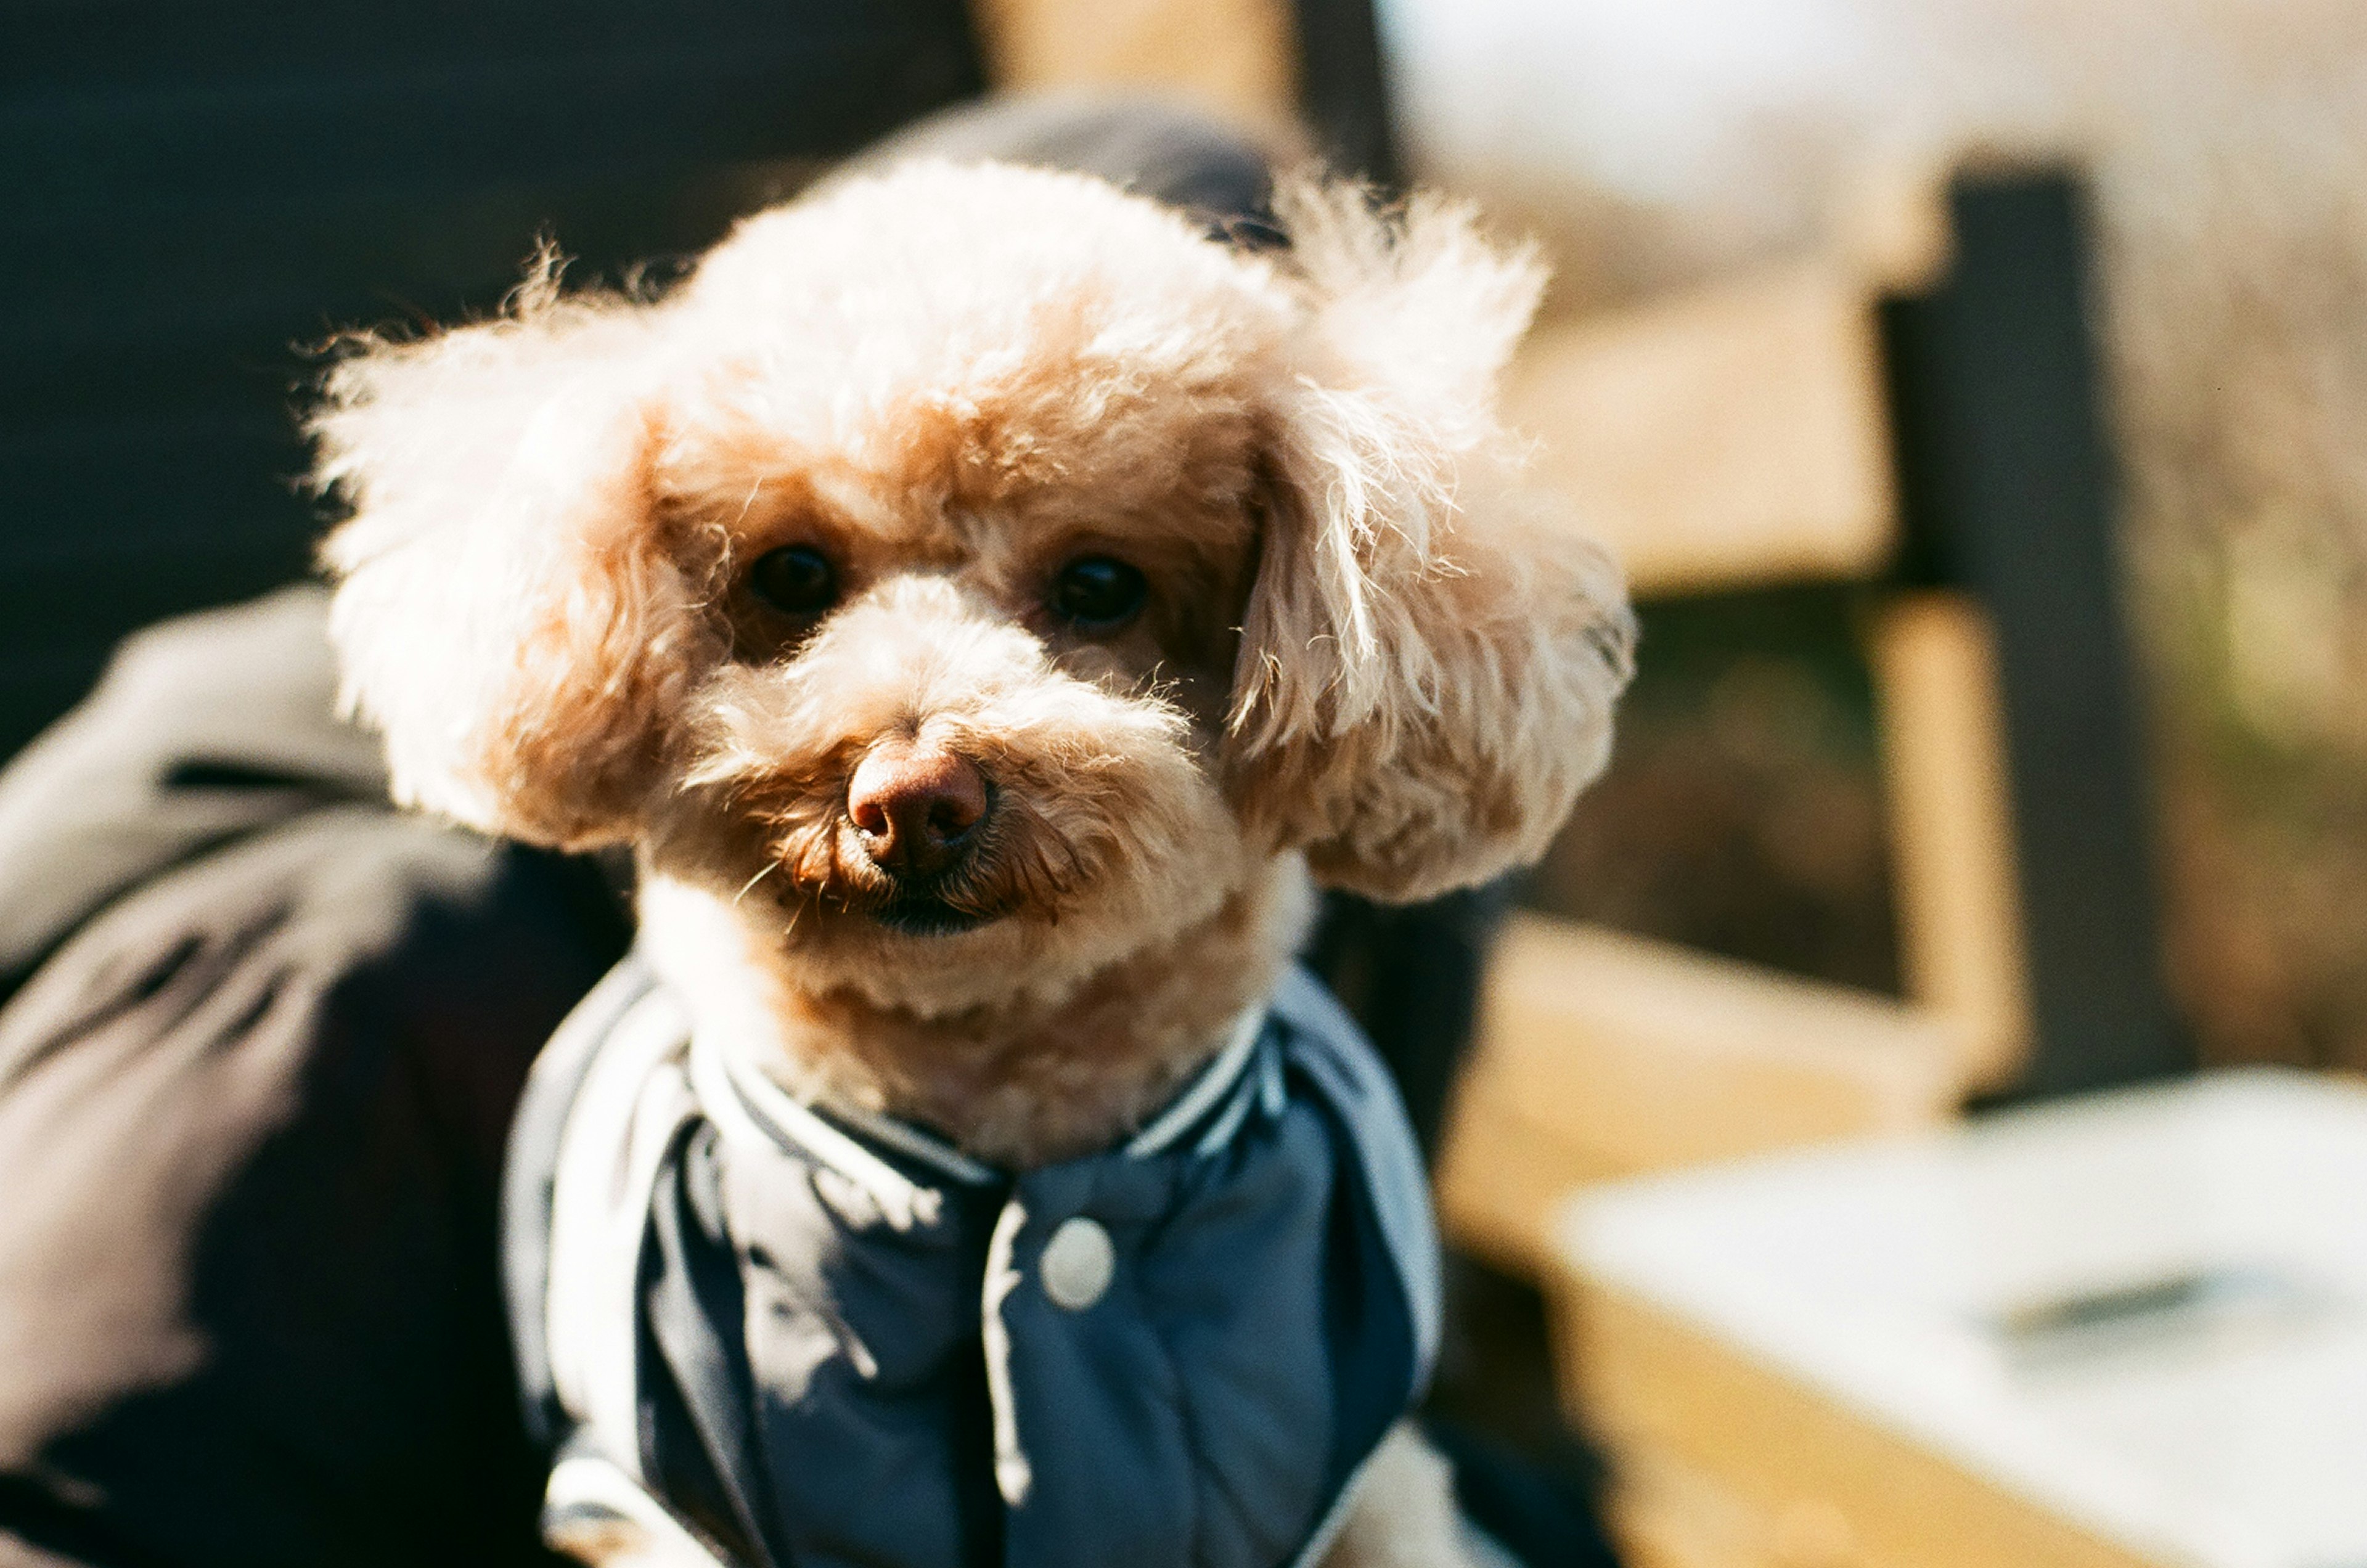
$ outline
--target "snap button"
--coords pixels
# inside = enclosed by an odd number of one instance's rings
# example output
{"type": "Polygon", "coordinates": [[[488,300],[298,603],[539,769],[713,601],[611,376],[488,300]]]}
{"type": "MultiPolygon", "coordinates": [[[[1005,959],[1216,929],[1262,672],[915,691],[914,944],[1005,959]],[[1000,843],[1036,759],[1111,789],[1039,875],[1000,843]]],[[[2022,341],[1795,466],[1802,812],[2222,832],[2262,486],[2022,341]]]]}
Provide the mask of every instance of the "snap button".
{"type": "Polygon", "coordinates": [[[1094,1220],[1077,1215],[1059,1224],[1049,1237],[1041,1257],[1041,1281],[1046,1294],[1056,1305],[1071,1312],[1082,1311],[1095,1304],[1105,1293],[1115,1271],[1115,1247],[1105,1229],[1094,1220]]]}

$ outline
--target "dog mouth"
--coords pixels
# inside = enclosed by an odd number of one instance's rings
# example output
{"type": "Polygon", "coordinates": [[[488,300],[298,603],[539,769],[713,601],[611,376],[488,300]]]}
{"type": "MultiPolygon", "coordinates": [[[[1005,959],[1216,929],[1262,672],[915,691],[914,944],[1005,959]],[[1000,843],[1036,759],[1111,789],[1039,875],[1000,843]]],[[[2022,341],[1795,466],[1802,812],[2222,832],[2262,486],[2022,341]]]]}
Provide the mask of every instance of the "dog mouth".
{"type": "MultiPolygon", "coordinates": [[[[895,937],[924,940],[956,936],[1018,917],[1034,915],[1057,921],[1057,902],[1072,889],[1076,878],[1051,874],[1040,845],[1034,854],[1016,814],[946,845],[938,863],[888,863],[846,813],[827,798],[793,801],[789,807],[756,809],[749,825],[761,836],[760,868],[742,891],[779,900],[794,926],[797,910],[810,910],[832,923],[846,922],[895,937]]],[[[1075,853],[1060,850],[1061,867],[1074,870],[1075,853]]]]}
{"type": "Polygon", "coordinates": [[[1029,885],[992,857],[972,855],[946,875],[900,876],[876,864],[844,829],[835,825],[779,839],[767,845],[758,872],[742,891],[742,897],[770,888],[781,900],[794,925],[796,910],[810,910],[826,919],[853,922],[893,936],[919,939],[949,937],[975,931],[1029,909],[1029,885]]]}
{"type": "Polygon", "coordinates": [[[931,894],[901,894],[868,909],[871,919],[897,934],[924,938],[954,935],[978,929],[996,918],[993,914],[958,907],[941,897],[931,894]]]}

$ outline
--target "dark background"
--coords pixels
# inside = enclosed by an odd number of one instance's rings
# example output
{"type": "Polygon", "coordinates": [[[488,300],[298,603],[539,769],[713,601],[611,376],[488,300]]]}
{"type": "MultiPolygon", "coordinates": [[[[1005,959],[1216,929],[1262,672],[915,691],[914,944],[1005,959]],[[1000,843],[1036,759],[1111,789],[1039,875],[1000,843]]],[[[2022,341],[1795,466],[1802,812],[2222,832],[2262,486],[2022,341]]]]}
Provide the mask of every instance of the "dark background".
{"type": "Polygon", "coordinates": [[[794,187],[817,164],[983,85],[960,0],[697,0],[656,6],[602,0],[514,5],[240,0],[200,6],[160,0],[18,0],[0,16],[0,758],[80,696],[121,634],[163,615],[253,594],[305,574],[321,515],[298,482],[307,465],[292,413],[336,329],[447,321],[494,308],[540,234],[555,236],[577,262],[570,276],[618,279],[631,264],[697,253],[739,214],[794,187]]]}

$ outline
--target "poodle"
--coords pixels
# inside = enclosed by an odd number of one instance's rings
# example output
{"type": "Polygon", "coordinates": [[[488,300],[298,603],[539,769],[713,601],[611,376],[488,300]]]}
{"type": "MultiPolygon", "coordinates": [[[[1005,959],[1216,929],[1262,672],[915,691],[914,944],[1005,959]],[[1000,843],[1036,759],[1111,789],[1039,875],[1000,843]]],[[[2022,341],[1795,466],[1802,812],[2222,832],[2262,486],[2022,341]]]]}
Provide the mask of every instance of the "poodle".
{"type": "Polygon", "coordinates": [[[1014,165],[917,160],[836,181],[743,221],[674,288],[649,298],[563,289],[547,254],[498,317],[409,342],[357,339],[311,418],[320,479],[350,511],[323,543],[345,704],[383,735],[397,798],[487,832],[574,851],[629,845],[637,864],[638,950],[544,1054],[511,1150],[510,1283],[529,1400],[556,1455],[545,1519],[553,1544],[595,1562],[1446,1563],[1466,1560],[1444,1467],[1403,1420],[1436,1345],[1436,1265],[1418,1156],[1371,1049],[1293,963],[1319,885],[1402,902],[1475,884],[1535,859],[1604,759],[1634,635],[1616,568],[1523,472],[1523,445],[1498,422],[1493,385],[1536,299],[1542,270],[1436,198],[1378,213],[1359,191],[1304,180],[1276,193],[1285,247],[1252,251],[1097,178],[1014,165]]]}

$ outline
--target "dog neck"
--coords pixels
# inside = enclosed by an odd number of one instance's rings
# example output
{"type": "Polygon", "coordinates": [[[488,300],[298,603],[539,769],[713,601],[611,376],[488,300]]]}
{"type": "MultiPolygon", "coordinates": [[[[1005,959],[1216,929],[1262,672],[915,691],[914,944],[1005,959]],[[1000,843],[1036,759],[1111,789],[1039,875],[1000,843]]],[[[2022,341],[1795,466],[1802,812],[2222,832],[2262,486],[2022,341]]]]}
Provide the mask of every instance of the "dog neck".
{"type": "Polygon", "coordinates": [[[803,986],[797,965],[739,918],[730,898],[661,875],[645,875],[640,895],[641,945],[661,975],[679,991],[697,1028],[808,1102],[889,1115],[941,1134],[970,1156],[1021,1169],[1104,1149],[1144,1123],[1222,1046],[1237,1016],[1272,993],[1306,930],[1312,902],[1302,864],[1289,856],[1185,930],[1165,934],[1086,976],[1048,991],[1015,985],[1007,998],[936,1015],[902,1009],[848,987],[803,986]]]}

